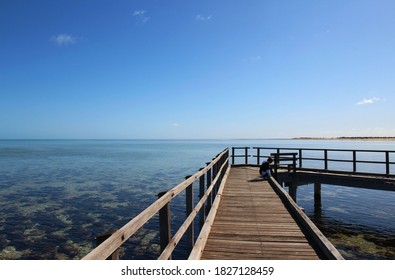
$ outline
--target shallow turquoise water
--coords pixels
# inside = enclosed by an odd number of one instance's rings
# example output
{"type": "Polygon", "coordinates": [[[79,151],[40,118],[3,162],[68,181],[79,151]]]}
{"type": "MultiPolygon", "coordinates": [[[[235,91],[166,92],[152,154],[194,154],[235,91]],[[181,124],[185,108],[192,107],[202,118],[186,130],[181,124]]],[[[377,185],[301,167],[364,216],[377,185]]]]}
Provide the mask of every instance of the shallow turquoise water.
{"type": "MultiPolygon", "coordinates": [[[[183,180],[185,176],[195,173],[224,148],[234,146],[305,147],[322,148],[385,149],[395,150],[395,142],[316,141],[264,140],[260,141],[238,140],[177,141],[167,140],[0,140],[0,259],[66,259],[81,258],[95,246],[95,236],[122,226],[154,201],[158,192],[172,188],[183,180]]],[[[323,185],[323,207],[320,213],[314,213],[312,186],[301,187],[298,191],[298,203],[305,208],[308,214],[347,258],[376,259],[394,259],[395,253],[395,192],[374,191],[323,185]]],[[[158,252],[158,226],[155,218],[124,245],[123,259],[154,259],[158,252]]],[[[184,218],[183,198],[172,203],[172,220],[173,232],[184,218]]],[[[174,258],[183,258],[182,243],[174,258]]]]}

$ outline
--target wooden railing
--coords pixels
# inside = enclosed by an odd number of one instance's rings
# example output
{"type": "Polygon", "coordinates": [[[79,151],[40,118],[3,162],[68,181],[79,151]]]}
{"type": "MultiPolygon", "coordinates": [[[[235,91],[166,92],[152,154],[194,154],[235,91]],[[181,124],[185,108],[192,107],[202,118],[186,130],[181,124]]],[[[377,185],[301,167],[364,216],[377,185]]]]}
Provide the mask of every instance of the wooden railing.
{"type": "Polygon", "coordinates": [[[269,178],[269,182],[284,204],[293,216],[296,222],[304,229],[306,233],[311,239],[314,243],[321,251],[327,259],[336,260],[345,260],[334,246],[322,233],[318,228],[308,217],[304,212],[296,203],[278,182],[272,178],[269,178]]]}
{"type": "Polygon", "coordinates": [[[229,154],[229,150],[225,149],[203,168],[193,175],[187,176],[185,181],[184,181],[169,191],[158,193],[158,200],[125,225],[120,229],[116,231],[82,259],[84,260],[105,259],[110,258],[120,247],[125,242],[142,227],[156,215],[159,213],[159,223],[161,254],[158,259],[170,259],[174,250],[181,239],[185,234],[187,241],[187,250],[191,251],[194,245],[196,239],[194,235],[194,222],[196,217],[199,216],[199,225],[201,230],[205,222],[207,214],[212,206],[225,173],[228,168],[229,154]],[[171,237],[171,228],[170,203],[176,196],[185,191],[186,195],[186,219],[175,234],[171,237]],[[193,189],[195,180],[199,182],[199,196],[200,200],[194,206],[194,193],[193,189]]]}
{"type": "Polygon", "coordinates": [[[305,148],[288,148],[266,147],[233,147],[231,157],[232,164],[248,164],[259,165],[262,161],[270,155],[295,153],[295,168],[298,170],[305,170],[333,172],[374,175],[380,175],[390,177],[395,176],[395,172],[394,168],[395,162],[395,151],[391,150],[363,150],[341,149],[327,149],[305,148]],[[312,162],[321,164],[321,167],[311,166],[307,166],[312,162]],[[361,166],[365,164],[368,170],[363,171],[361,166]],[[381,167],[381,171],[375,171],[375,167],[381,167]],[[339,164],[347,164],[343,167],[339,167],[339,164]],[[336,163],[335,168],[329,165],[336,163]],[[250,160],[250,158],[255,158],[255,160],[250,160]],[[240,157],[242,160],[237,162],[240,157]]]}

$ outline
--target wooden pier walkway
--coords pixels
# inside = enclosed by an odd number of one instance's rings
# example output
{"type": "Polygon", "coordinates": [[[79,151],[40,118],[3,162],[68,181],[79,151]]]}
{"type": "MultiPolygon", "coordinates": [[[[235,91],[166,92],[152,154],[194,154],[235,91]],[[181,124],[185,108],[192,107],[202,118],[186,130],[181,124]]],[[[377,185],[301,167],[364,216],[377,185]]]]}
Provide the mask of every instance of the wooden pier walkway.
{"type": "Polygon", "coordinates": [[[313,260],[325,258],[319,248],[313,244],[313,240],[307,236],[304,229],[302,229],[268,181],[262,180],[258,174],[258,168],[249,166],[231,168],[225,183],[215,218],[213,222],[205,245],[201,252],[200,259],[294,259],[306,259],[313,260]]]}
{"type": "MultiPolygon", "coordinates": [[[[234,154],[236,148],[232,148],[233,154],[229,157],[229,148],[220,153],[196,173],[186,177],[185,181],[167,191],[159,193],[157,201],[152,204],[122,227],[99,242],[97,247],[85,256],[83,260],[104,259],[116,259],[120,257],[119,248],[140,229],[155,216],[159,214],[159,228],[161,253],[158,259],[164,260],[171,259],[175,249],[183,237],[187,238],[185,248],[189,253],[188,259],[290,259],[294,260],[303,259],[344,259],[337,250],[298,206],[294,200],[279,184],[272,176],[268,181],[262,179],[258,173],[259,165],[248,165],[248,148],[244,148],[245,165],[234,165],[235,158],[239,156],[234,154]],[[183,223],[173,235],[171,227],[171,201],[180,194],[185,194],[186,217],[183,223]],[[194,202],[194,186],[199,187],[199,202],[194,202]],[[197,223],[199,228],[197,238],[195,234],[195,227],[197,223]],[[233,164],[229,165],[230,157],[233,164]]],[[[297,174],[296,169],[296,154],[292,153],[292,165],[287,167],[289,176],[293,177],[297,174]]],[[[385,152],[386,156],[386,175],[390,173],[390,166],[395,163],[390,161],[389,152],[385,152]]],[[[278,148],[274,162],[287,160],[278,148]]],[[[257,162],[259,162],[264,148],[257,148],[257,162]]],[[[275,177],[280,174],[276,171],[282,166],[278,164],[275,167],[275,177]]],[[[357,162],[354,151],[353,167],[355,167],[357,162]]],[[[329,160],[325,151],[325,168],[329,160]]],[[[302,159],[298,157],[299,165],[302,166],[302,159]]]]}

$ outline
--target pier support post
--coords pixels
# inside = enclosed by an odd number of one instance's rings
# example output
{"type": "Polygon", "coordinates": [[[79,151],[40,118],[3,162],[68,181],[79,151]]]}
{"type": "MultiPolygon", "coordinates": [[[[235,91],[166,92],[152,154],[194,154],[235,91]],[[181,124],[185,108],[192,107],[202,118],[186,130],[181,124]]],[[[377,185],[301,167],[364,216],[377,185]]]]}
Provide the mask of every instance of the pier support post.
{"type": "Polygon", "coordinates": [[[290,184],[289,189],[289,194],[296,204],[297,200],[297,186],[294,181],[290,184]]]}
{"type": "MultiPolygon", "coordinates": [[[[96,246],[98,246],[111,236],[115,231],[111,231],[100,235],[95,238],[96,242],[96,246]]],[[[120,258],[120,250],[119,248],[115,250],[106,260],[119,260],[120,258]]]]}
{"type": "MultiPolygon", "coordinates": [[[[166,247],[167,246],[171,239],[171,227],[170,210],[170,206],[168,202],[163,208],[159,210],[159,216],[160,236],[160,244],[161,252],[163,252],[166,247]]],[[[162,196],[168,192],[164,191],[157,194],[158,198],[162,197],[162,196]]],[[[171,259],[171,256],[168,258],[171,259]]]]}
{"type": "MultiPolygon", "coordinates": [[[[199,201],[202,199],[205,193],[205,177],[204,175],[199,177],[199,201]]],[[[200,230],[202,229],[205,221],[206,215],[205,213],[206,209],[205,204],[203,204],[199,212],[199,224],[200,230]]],[[[199,169],[202,170],[203,168],[199,169]]]]}
{"type": "MultiPolygon", "coordinates": [[[[187,217],[191,214],[194,207],[193,206],[193,184],[190,184],[186,189],[186,217],[187,217]]],[[[188,228],[186,233],[187,243],[187,247],[188,251],[193,249],[194,243],[194,223],[192,222],[190,226],[188,228]]],[[[186,180],[192,176],[190,175],[185,177],[186,180]]]]}
{"type": "Polygon", "coordinates": [[[321,183],[316,183],[318,182],[314,183],[314,208],[316,209],[320,209],[322,205],[321,196],[321,183]]]}

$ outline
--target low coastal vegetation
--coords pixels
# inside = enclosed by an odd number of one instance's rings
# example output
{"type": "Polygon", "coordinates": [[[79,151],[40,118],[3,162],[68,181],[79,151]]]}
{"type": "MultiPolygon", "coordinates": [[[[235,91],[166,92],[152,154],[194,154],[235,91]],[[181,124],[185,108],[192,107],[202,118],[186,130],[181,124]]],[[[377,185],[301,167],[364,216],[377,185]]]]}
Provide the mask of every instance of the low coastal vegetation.
{"type": "Polygon", "coordinates": [[[362,136],[364,137],[358,136],[355,137],[351,136],[343,136],[341,137],[300,137],[292,138],[292,140],[357,140],[376,141],[395,141],[395,136],[376,137],[374,136],[362,136]]]}

